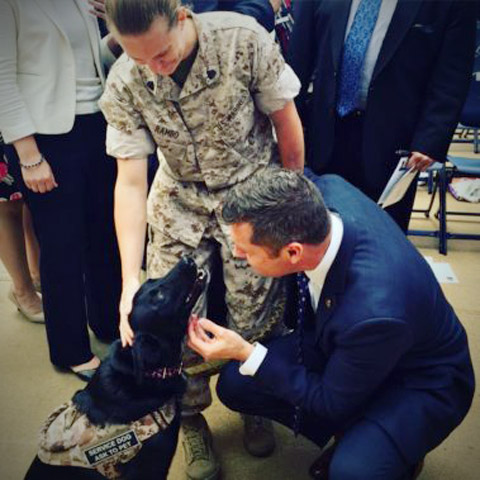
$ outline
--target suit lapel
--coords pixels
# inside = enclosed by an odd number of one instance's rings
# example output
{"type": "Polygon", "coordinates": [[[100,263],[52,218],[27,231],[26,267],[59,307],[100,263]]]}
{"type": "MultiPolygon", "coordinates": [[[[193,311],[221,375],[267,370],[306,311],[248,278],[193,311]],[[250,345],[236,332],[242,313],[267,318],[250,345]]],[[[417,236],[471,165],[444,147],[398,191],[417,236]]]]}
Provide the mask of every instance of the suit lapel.
{"type": "Polygon", "coordinates": [[[340,60],[345,37],[345,33],[351,7],[352,0],[332,0],[329,7],[331,11],[330,18],[330,23],[331,41],[333,64],[338,67],[340,60]]]}
{"type": "Polygon", "coordinates": [[[341,246],[327,276],[319,301],[316,313],[316,324],[315,331],[316,341],[318,342],[321,336],[324,327],[334,313],[346,287],[347,275],[354,251],[356,239],[356,233],[353,225],[342,218],[344,230],[341,246]]]}
{"type": "Polygon", "coordinates": [[[388,29],[377,60],[372,77],[372,83],[378,75],[390,60],[399,46],[415,19],[423,0],[398,0],[398,3],[388,29]]]}
{"type": "Polygon", "coordinates": [[[37,4],[52,21],[60,32],[64,39],[68,41],[65,33],[62,28],[57,16],[54,6],[50,0],[34,0],[37,4]]]}

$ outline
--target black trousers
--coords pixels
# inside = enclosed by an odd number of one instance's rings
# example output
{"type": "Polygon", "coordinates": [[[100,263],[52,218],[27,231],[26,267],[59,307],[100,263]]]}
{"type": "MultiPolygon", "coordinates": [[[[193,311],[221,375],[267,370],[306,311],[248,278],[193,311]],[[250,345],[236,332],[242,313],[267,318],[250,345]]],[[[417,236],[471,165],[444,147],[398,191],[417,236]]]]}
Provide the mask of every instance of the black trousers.
{"type": "MultiPolygon", "coordinates": [[[[344,178],[359,189],[376,203],[388,180],[386,179],[385,184],[372,189],[371,183],[367,181],[368,172],[364,166],[365,163],[362,158],[363,144],[363,114],[359,112],[355,112],[343,118],[337,117],[335,131],[335,140],[332,161],[324,173],[336,173],[344,178]]],[[[416,181],[413,181],[406,193],[403,199],[399,202],[385,209],[404,232],[407,232],[416,192],[416,181]]]]}
{"type": "Polygon", "coordinates": [[[31,211],[40,246],[40,270],[47,335],[52,363],[62,368],[87,362],[92,356],[87,327],[87,323],[100,340],[111,341],[118,337],[118,311],[121,288],[121,269],[113,221],[113,193],[116,176],[116,165],[114,160],[105,154],[105,139],[106,125],[101,113],[87,115],[77,116],[73,128],[69,133],[60,135],[36,135],[37,144],[52,168],[58,187],[45,194],[35,193],[25,187],[22,179],[17,156],[13,147],[7,147],[7,154],[12,160],[14,174],[20,185],[25,199],[31,211]]]}

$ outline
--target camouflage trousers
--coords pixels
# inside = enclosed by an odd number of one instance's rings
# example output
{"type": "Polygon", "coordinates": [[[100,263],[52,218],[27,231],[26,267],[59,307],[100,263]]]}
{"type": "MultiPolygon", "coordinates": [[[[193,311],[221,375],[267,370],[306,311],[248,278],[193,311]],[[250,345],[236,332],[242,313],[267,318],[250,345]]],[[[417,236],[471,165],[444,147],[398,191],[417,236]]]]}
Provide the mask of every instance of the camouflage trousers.
{"type": "MultiPolygon", "coordinates": [[[[284,280],[261,277],[253,271],[245,260],[234,258],[229,240],[225,237],[213,213],[199,245],[195,248],[175,240],[152,226],[149,229],[149,241],[147,249],[147,278],[157,278],[165,275],[177,262],[182,256],[189,255],[194,259],[198,267],[210,272],[214,253],[220,251],[223,267],[223,273],[226,290],[225,300],[227,307],[227,326],[240,334],[249,341],[253,341],[279,335],[284,332],[283,319],[286,301],[285,286],[284,280]]],[[[214,362],[207,364],[192,350],[185,346],[184,355],[184,364],[187,377],[187,389],[182,401],[182,415],[192,415],[205,409],[211,404],[212,398],[209,383],[210,377],[218,371],[220,365],[226,362],[214,362]]],[[[205,316],[207,309],[207,296],[205,290],[192,311],[200,316],[205,316]]]]}

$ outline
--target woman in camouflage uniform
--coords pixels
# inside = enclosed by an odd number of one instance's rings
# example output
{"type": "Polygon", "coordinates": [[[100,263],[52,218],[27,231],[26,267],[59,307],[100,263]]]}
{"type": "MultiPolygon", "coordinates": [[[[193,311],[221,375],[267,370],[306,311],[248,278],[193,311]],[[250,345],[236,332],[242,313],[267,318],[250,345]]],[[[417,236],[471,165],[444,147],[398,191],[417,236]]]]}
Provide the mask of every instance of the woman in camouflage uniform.
{"type": "MultiPolygon", "coordinates": [[[[293,100],[299,89],[299,82],[267,32],[251,18],[233,13],[218,12],[196,15],[180,5],[179,0],[106,0],[107,21],[114,35],[126,52],[112,68],[100,106],[108,122],[107,152],[117,158],[118,170],[115,199],[115,215],[122,262],[123,286],[120,329],[123,344],[132,344],[133,334],[127,320],[133,296],[138,288],[147,218],[150,232],[147,253],[147,273],[149,277],[163,276],[183,254],[193,255],[200,266],[208,268],[213,253],[219,246],[223,264],[229,325],[251,341],[273,333],[282,317],[284,302],[282,285],[279,280],[261,278],[250,270],[246,261],[234,258],[228,228],[221,220],[220,204],[229,188],[247,178],[263,167],[280,160],[283,167],[302,170],[303,166],[303,133],[293,100]],[[147,155],[159,149],[160,165],[147,202],[147,155]],[[272,123],[279,143],[274,142],[272,123]]],[[[201,415],[193,415],[211,403],[207,376],[190,382],[183,408],[184,413],[192,416],[196,438],[203,438],[203,456],[187,454],[187,472],[190,478],[215,478],[219,466],[211,455],[208,429],[201,415]]],[[[184,422],[184,434],[191,433],[184,422]]],[[[201,312],[205,305],[199,305],[197,311],[201,312]]]]}

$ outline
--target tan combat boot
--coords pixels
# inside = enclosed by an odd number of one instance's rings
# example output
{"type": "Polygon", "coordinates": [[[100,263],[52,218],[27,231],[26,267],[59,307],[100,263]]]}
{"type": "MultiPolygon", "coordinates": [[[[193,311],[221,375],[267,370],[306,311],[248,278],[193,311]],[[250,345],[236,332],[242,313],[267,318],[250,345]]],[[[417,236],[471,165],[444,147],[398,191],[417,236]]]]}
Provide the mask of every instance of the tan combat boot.
{"type": "Polygon", "coordinates": [[[275,439],[273,431],[273,426],[271,420],[259,416],[243,415],[242,416],[244,423],[244,432],[243,441],[245,449],[253,456],[258,457],[266,457],[272,454],[275,448],[275,439]]]}
{"type": "Polygon", "coordinates": [[[190,480],[215,480],[219,478],[220,470],[220,465],[213,450],[212,441],[212,436],[207,423],[203,415],[199,413],[195,415],[183,417],[181,425],[182,441],[185,457],[187,478],[190,480]]]}

